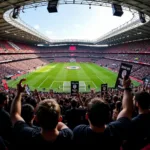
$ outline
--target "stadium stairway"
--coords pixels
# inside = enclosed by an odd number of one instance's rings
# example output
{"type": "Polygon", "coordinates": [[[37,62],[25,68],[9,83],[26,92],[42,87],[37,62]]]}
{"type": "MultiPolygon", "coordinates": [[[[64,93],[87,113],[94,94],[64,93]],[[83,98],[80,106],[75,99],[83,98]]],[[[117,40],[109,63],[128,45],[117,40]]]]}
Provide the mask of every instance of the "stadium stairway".
{"type": "Polygon", "coordinates": [[[8,41],[8,44],[14,48],[14,49],[18,51],[19,50],[21,50],[21,48],[20,48],[15,44],[11,42],[8,41]]]}

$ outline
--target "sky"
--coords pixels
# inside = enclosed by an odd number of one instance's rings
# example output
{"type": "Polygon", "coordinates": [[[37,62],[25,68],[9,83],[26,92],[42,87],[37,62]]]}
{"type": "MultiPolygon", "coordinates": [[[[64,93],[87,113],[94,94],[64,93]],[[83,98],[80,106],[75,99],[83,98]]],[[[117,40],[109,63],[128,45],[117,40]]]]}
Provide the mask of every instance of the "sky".
{"type": "Polygon", "coordinates": [[[74,4],[72,5],[62,5],[58,6],[58,13],[48,13],[47,8],[46,6],[40,7],[35,10],[35,8],[33,9],[29,9],[23,10],[26,12],[20,14],[21,19],[27,23],[29,25],[33,27],[40,32],[44,34],[51,39],[58,39],[62,40],[67,39],[79,39],[90,40],[94,40],[102,36],[106,33],[119,26],[130,20],[132,18],[132,14],[130,12],[124,11],[124,13],[122,17],[117,17],[112,15],[112,10],[110,7],[96,6],[91,6],[90,10],[88,5],[78,5],[74,4]]]}

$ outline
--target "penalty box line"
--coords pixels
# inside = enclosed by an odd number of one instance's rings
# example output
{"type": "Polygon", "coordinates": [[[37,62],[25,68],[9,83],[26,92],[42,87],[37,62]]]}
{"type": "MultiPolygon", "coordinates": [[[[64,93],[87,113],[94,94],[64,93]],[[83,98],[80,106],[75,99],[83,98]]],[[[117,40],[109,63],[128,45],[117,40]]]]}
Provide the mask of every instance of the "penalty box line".
{"type": "Polygon", "coordinates": [[[55,82],[58,83],[58,82],[62,83],[64,81],[56,81],[54,80],[49,87],[50,90],[55,82]]]}
{"type": "Polygon", "coordinates": [[[97,74],[96,76],[103,84],[104,82],[104,81],[100,79],[100,76],[99,78],[97,74]]]}

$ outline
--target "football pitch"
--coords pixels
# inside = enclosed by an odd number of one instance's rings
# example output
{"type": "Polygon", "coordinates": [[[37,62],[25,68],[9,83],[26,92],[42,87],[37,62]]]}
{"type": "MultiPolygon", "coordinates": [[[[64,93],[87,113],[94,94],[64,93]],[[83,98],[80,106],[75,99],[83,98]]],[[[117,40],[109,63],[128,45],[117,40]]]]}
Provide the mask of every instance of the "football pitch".
{"type": "MultiPolygon", "coordinates": [[[[94,89],[99,92],[102,83],[103,84],[107,83],[108,87],[112,87],[113,88],[115,84],[117,76],[117,73],[111,71],[106,68],[101,67],[96,64],[92,63],[79,63],[73,62],[75,63],[51,63],[45,66],[39,68],[34,71],[27,74],[21,76],[17,79],[8,81],[9,88],[10,87],[16,87],[16,85],[19,81],[20,79],[25,78],[26,78],[26,82],[31,90],[37,89],[39,91],[48,91],[52,89],[57,92],[70,92],[70,81],[79,81],[80,88],[80,92],[89,92],[90,90],[87,86],[90,85],[90,88],[94,89]]],[[[134,81],[133,80],[134,85],[138,85],[138,83],[134,81]]]]}

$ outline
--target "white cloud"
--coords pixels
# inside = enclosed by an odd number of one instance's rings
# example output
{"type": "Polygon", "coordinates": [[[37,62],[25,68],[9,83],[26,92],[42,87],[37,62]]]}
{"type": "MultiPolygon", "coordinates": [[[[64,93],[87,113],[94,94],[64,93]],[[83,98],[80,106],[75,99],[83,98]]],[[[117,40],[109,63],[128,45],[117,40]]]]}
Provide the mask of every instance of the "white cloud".
{"type": "Polygon", "coordinates": [[[37,30],[40,29],[40,26],[38,24],[33,27],[37,30]]]}

